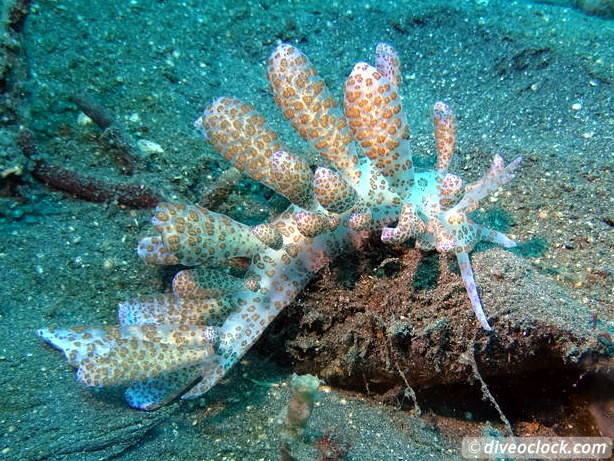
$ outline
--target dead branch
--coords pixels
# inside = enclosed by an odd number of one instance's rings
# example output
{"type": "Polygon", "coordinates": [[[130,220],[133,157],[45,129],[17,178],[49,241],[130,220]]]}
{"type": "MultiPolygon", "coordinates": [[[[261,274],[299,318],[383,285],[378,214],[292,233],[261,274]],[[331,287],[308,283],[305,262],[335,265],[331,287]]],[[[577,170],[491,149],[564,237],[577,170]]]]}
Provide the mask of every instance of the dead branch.
{"type": "Polygon", "coordinates": [[[19,137],[19,143],[22,153],[33,161],[32,176],[51,188],[66,192],[81,199],[96,203],[114,201],[122,205],[134,208],[150,208],[156,206],[162,199],[160,195],[144,185],[127,183],[113,183],[88,176],[48,162],[40,158],[37,149],[30,132],[23,130],[19,137]]]}

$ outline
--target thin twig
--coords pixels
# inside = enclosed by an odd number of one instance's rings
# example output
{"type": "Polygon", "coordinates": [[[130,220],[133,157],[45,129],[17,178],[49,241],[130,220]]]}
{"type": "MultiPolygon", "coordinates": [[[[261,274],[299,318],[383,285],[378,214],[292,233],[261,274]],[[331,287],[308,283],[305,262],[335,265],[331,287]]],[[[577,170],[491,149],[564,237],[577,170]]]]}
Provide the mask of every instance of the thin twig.
{"type": "Polygon", "coordinates": [[[484,399],[490,401],[491,403],[498,413],[500,419],[504,425],[507,431],[509,436],[515,436],[510,422],[503,412],[495,398],[490,391],[488,386],[480,374],[475,357],[475,334],[468,346],[468,351],[471,354],[464,354],[471,366],[474,377],[480,382],[482,394],[484,399]]]}
{"type": "Polygon", "coordinates": [[[416,416],[421,416],[421,409],[418,403],[417,397],[415,391],[409,383],[397,360],[395,363],[398,371],[405,383],[406,387],[404,391],[404,396],[406,397],[410,396],[413,401],[415,409],[414,410],[416,416]]]}
{"type": "Polygon", "coordinates": [[[85,114],[102,130],[102,139],[113,153],[114,160],[122,169],[126,174],[132,174],[136,169],[138,162],[138,154],[134,142],[130,137],[119,125],[111,115],[106,111],[104,107],[86,96],[74,96],[70,98],[78,107],[85,114]]]}

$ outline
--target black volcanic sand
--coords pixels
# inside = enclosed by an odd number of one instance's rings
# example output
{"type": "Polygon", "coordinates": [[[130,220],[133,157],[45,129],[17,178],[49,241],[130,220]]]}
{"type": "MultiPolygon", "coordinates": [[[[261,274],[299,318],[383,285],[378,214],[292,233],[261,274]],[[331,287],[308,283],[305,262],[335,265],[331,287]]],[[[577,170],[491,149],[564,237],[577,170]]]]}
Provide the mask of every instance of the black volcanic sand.
{"type": "MultiPolygon", "coordinates": [[[[354,63],[371,59],[377,41],[394,43],[402,59],[404,80],[402,90],[417,164],[427,166],[433,163],[430,111],[435,100],[448,101],[458,118],[458,152],[452,168],[468,182],[479,177],[497,152],[509,161],[520,154],[524,159],[517,178],[475,213],[475,219],[513,235],[522,245],[512,253],[483,246],[473,256],[485,306],[499,331],[491,337],[476,329],[454,266],[434,255],[370,244],[364,254],[353,255],[354,267],[339,262],[324,270],[267,334],[266,340],[205,397],[193,402],[178,402],[151,414],[126,407],[118,390],[91,391],[78,384],[64,358],[34,337],[36,327],[115,324],[115,307],[123,298],[166,290],[172,272],[144,266],[135,255],[136,241],[148,232],[151,211],[84,202],[45,187],[30,176],[32,165],[15,146],[16,118],[0,119],[0,282],[3,293],[0,310],[0,459],[150,459],[277,460],[281,437],[276,420],[287,402],[289,376],[293,370],[317,372],[327,383],[309,423],[306,440],[291,447],[297,460],[317,459],[317,438],[329,433],[349,459],[460,459],[460,436],[506,430],[491,403],[484,400],[465,347],[473,341],[476,366],[518,434],[595,434],[608,428],[598,422],[611,397],[600,390],[609,369],[603,355],[612,352],[612,195],[612,98],[614,29],[608,20],[558,5],[523,1],[325,2],[129,1],[86,2],[66,1],[35,2],[23,29],[23,54],[30,77],[20,82],[21,120],[33,133],[43,159],[108,181],[143,183],[170,200],[194,201],[227,166],[195,131],[191,123],[214,97],[231,94],[256,106],[297,153],[307,148],[284,122],[268,90],[264,63],[278,41],[295,43],[310,57],[337,98],[354,63]],[[71,97],[85,93],[104,105],[131,138],[157,142],[164,152],[139,153],[136,173],[127,176],[109,153],[96,125],[85,123],[71,97]],[[341,343],[338,350],[312,348],[315,334],[329,346],[355,322],[356,342],[341,343]],[[415,389],[423,414],[416,413],[396,364],[415,389]],[[374,302],[377,293],[387,294],[390,305],[374,302]],[[297,320],[298,330],[283,323],[283,318],[297,320]],[[509,352],[509,373],[499,370],[509,352]],[[344,316],[330,311],[334,298],[344,316]],[[541,405],[518,394],[540,396],[541,405]],[[409,368],[423,359],[423,372],[409,368]],[[358,314],[369,317],[370,333],[358,314]],[[373,334],[369,348],[359,341],[373,334]]],[[[245,178],[218,210],[249,223],[259,222],[283,209],[283,201],[255,182],[245,178]]]]}

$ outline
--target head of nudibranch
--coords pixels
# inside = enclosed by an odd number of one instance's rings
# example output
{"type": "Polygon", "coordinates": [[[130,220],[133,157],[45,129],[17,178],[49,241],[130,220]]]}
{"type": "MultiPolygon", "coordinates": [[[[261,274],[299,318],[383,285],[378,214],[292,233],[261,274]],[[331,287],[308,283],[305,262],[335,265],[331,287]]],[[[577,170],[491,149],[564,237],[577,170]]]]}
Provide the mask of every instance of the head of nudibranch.
{"type": "MultiPolygon", "coordinates": [[[[437,155],[436,166],[431,170],[414,169],[408,142],[409,131],[398,90],[401,81],[398,54],[389,44],[379,44],[376,49],[375,67],[365,63],[356,64],[345,85],[345,113],[352,135],[365,159],[361,166],[362,180],[354,186],[358,192],[359,203],[372,205],[368,213],[352,214],[349,221],[350,228],[358,216],[370,215],[377,222],[390,223],[396,221],[396,227],[381,227],[381,240],[385,243],[401,243],[413,238],[419,248],[427,250],[434,249],[441,253],[455,255],[460,265],[462,277],[474,310],[483,328],[491,330],[480,303],[468,254],[478,242],[485,240],[511,248],[516,244],[505,235],[472,222],[468,215],[477,208],[479,202],[510,180],[522,159],[518,158],[506,166],[501,156],[496,155],[488,172],[478,181],[465,185],[461,177],[448,171],[455,151],[456,135],[455,117],[446,102],[436,102],[433,111],[434,135],[437,155]],[[364,190],[364,183],[370,186],[383,184],[380,190],[364,190]]],[[[345,175],[346,181],[351,182],[351,175],[345,175]]]]}
{"type": "Polygon", "coordinates": [[[522,160],[520,156],[506,166],[501,156],[495,154],[490,168],[484,176],[475,182],[465,186],[461,177],[448,171],[455,150],[456,136],[456,123],[453,113],[447,104],[440,101],[435,104],[433,111],[434,134],[437,157],[435,170],[414,171],[412,175],[412,186],[410,192],[404,196],[396,227],[383,227],[381,238],[384,243],[399,243],[414,237],[417,246],[425,250],[434,249],[439,253],[456,255],[464,283],[474,311],[482,327],[486,330],[492,330],[484,312],[478,295],[470,261],[469,254],[480,241],[492,242],[507,248],[513,247],[517,244],[504,234],[475,223],[470,219],[469,214],[477,208],[480,201],[494,192],[514,177],[514,172],[522,160]]]}

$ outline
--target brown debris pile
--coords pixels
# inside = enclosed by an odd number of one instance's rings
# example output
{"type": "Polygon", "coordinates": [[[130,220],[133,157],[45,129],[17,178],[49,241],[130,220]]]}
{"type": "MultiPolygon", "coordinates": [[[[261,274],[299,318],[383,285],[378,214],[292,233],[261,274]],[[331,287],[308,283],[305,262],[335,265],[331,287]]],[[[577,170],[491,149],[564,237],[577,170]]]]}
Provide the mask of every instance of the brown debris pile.
{"type": "MultiPolygon", "coordinates": [[[[361,254],[348,255],[327,268],[279,318],[264,339],[266,352],[281,351],[282,360],[291,361],[296,372],[314,374],[332,385],[377,395],[385,401],[398,402],[401,395],[411,402],[418,393],[418,403],[434,389],[475,382],[490,382],[542,373],[546,376],[556,370],[590,371],[609,363],[603,342],[604,322],[596,321],[586,307],[574,300],[564,288],[538,271],[526,260],[508,251],[497,248],[476,252],[472,257],[483,302],[494,327],[494,333],[484,332],[475,320],[459,274],[449,261],[434,254],[398,247],[388,250],[376,245],[361,254]]],[[[484,398],[496,404],[486,389],[484,398]]]]}

